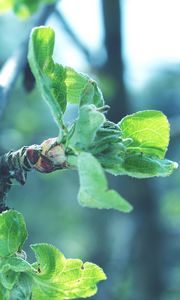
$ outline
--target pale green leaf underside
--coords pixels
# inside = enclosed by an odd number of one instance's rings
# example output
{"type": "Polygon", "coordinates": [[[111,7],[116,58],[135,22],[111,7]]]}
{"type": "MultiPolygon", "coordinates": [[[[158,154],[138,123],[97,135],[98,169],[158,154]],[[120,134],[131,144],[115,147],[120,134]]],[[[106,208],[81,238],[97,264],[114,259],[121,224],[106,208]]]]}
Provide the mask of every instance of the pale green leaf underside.
{"type": "Polygon", "coordinates": [[[33,293],[33,297],[37,300],[44,300],[55,299],[59,300],[68,299],[73,299],[81,297],[83,298],[91,296],[95,294],[97,290],[96,284],[100,281],[107,279],[102,269],[94,264],[88,263],[83,264],[81,260],[77,259],[66,259],[62,253],[54,247],[50,245],[46,244],[36,244],[31,246],[35,253],[38,263],[35,263],[34,266],[40,269],[40,273],[35,275],[34,274],[33,293]]]}
{"type": "Polygon", "coordinates": [[[102,113],[98,112],[95,106],[93,105],[85,105],[80,108],[79,117],[75,125],[75,130],[73,135],[70,141],[70,145],[75,147],[79,149],[87,150],[88,148],[92,143],[95,137],[96,133],[100,126],[104,123],[105,119],[104,115],[102,113]]]}
{"type": "Polygon", "coordinates": [[[165,155],[169,142],[169,125],[168,121],[166,117],[162,112],[158,111],[151,110],[143,111],[132,114],[127,116],[120,121],[119,125],[122,132],[122,138],[132,138],[133,141],[127,149],[137,152],[141,152],[145,154],[163,159],[165,155]]]}
{"type": "Polygon", "coordinates": [[[21,249],[23,244],[27,237],[26,225],[25,224],[24,219],[22,215],[16,211],[12,210],[10,210],[4,212],[0,214],[0,257],[3,257],[8,256],[13,254],[17,251],[21,249]]]}
{"type": "Polygon", "coordinates": [[[101,166],[95,157],[94,157],[89,153],[84,152],[79,155],[78,160],[78,168],[80,180],[80,190],[78,196],[79,201],[81,205],[89,207],[98,208],[102,209],[103,208],[110,209],[110,208],[125,212],[128,212],[132,210],[132,206],[115,191],[113,190],[108,190],[107,181],[105,175],[101,166]]]}

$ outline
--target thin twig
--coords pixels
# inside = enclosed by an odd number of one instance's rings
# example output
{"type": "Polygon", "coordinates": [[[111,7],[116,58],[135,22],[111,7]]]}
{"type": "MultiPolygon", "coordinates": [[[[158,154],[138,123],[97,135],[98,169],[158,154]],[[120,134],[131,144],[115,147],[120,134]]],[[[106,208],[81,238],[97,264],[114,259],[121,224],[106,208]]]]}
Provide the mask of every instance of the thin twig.
{"type": "MultiPolygon", "coordinates": [[[[27,62],[27,55],[29,36],[30,32],[28,32],[27,37],[19,46],[18,48],[10,58],[6,61],[1,70],[0,75],[0,118],[1,118],[7,104],[9,97],[14,86],[18,78],[18,76],[25,66],[27,62]]],[[[55,9],[55,4],[51,4],[53,5],[48,5],[43,8],[34,20],[32,24],[32,28],[38,26],[43,25],[51,14],[52,14],[55,9]]]]}

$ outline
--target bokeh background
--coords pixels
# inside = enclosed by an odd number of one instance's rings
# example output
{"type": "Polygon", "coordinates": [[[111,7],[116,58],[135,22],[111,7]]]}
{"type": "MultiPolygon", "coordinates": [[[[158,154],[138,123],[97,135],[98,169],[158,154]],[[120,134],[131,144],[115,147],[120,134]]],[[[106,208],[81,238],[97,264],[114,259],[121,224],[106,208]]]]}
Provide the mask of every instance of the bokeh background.
{"type": "MultiPolygon", "coordinates": [[[[103,267],[109,279],[99,285],[99,292],[92,299],[99,300],[180,300],[180,170],[177,170],[171,177],[142,180],[138,180],[126,177],[108,177],[110,186],[115,188],[134,205],[134,211],[128,215],[113,211],[89,209],[80,207],[77,201],[79,183],[76,171],[57,172],[47,175],[30,172],[25,186],[21,187],[15,183],[8,197],[8,204],[24,214],[29,234],[29,238],[25,246],[30,261],[34,260],[29,244],[39,242],[49,242],[59,248],[67,257],[78,258],[96,263],[103,267]]],[[[171,124],[171,140],[167,155],[172,160],[179,161],[180,139],[180,22],[179,14],[180,8],[180,0],[60,0],[55,12],[51,14],[46,23],[54,28],[56,32],[55,60],[90,75],[98,81],[107,103],[111,106],[108,117],[114,121],[118,121],[126,114],[145,109],[160,109],[167,115],[171,124]]],[[[19,77],[9,99],[8,105],[0,121],[0,153],[35,143],[39,144],[43,140],[57,135],[57,128],[47,107],[36,88],[29,92],[27,88],[31,82],[26,72],[22,72],[19,77]]],[[[0,65],[2,66],[26,37],[34,19],[20,20],[11,12],[0,16],[0,65]]]]}

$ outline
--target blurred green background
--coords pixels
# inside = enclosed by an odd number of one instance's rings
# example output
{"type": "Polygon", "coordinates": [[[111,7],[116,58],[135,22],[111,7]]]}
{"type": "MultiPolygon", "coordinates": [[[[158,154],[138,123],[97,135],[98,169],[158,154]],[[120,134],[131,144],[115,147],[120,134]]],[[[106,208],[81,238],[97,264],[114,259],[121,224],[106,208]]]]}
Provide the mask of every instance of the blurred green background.
{"type": "MultiPolygon", "coordinates": [[[[134,205],[134,211],[128,215],[113,211],[89,209],[80,207],[76,200],[79,185],[77,173],[73,171],[58,171],[52,174],[45,175],[34,172],[29,173],[26,185],[22,187],[15,183],[8,196],[8,205],[23,213],[27,223],[29,238],[25,246],[30,261],[34,260],[29,247],[31,243],[48,242],[59,248],[67,257],[78,258],[99,264],[106,272],[109,280],[99,284],[99,293],[91,299],[99,300],[180,300],[180,190],[179,186],[180,170],[177,170],[171,177],[141,180],[124,177],[116,177],[108,176],[110,186],[115,188],[134,205]]],[[[179,13],[180,5],[179,0],[156,1],[130,0],[61,0],[56,10],[46,22],[56,30],[55,60],[89,74],[98,81],[107,102],[110,106],[109,118],[114,121],[118,121],[126,114],[145,109],[161,109],[169,118],[171,125],[171,140],[167,157],[178,162],[180,146],[180,45],[179,38],[180,24],[179,13]]],[[[46,138],[57,136],[57,128],[47,107],[36,88],[30,92],[26,90],[24,82],[28,83],[29,77],[24,78],[23,71],[17,81],[0,122],[0,153],[35,143],[39,144],[46,138]]],[[[0,66],[4,63],[28,34],[33,18],[23,21],[10,12],[0,16],[0,66]]],[[[67,117],[72,119],[74,110],[70,110],[67,117]]]]}

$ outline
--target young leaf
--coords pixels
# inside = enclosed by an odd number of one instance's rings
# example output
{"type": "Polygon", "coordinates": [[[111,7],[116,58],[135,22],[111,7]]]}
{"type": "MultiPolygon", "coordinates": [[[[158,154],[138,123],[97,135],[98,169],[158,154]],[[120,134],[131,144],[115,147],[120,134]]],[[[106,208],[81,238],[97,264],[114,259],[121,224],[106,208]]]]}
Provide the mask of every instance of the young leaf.
{"type": "Polygon", "coordinates": [[[11,256],[9,257],[5,257],[0,259],[0,271],[1,273],[6,272],[10,270],[15,272],[19,272],[32,271],[34,270],[30,264],[25,260],[19,257],[15,256],[11,256]]]}
{"type": "Polygon", "coordinates": [[[3,272],[5,273],[0,273],[0,281],[2,285],[3,285],[5,289],[9,290],[13,290],[12,289],[14,285],[17,280],[17,278],[19,274],[10,270],[11,271],[3,272]]]}
{"type": "Polygon", "coordinates": [[[14,210],[10,210],[4,212],[0,214],[0,257],[3,257],[8,256],[13,254],[17,251],[20,251],[27,237],[27,234],[25,222],[23,217],[22,214],[14,210]]]}
{"type": "Polygon", "coordinates": [[[103,114],[98,111],[94,105],[85,105],[80,108],[79,117],[77,121],[76,120],[75,130],[73,135],[70,141],[70,145],[71,145],[79,149],[86,150],[87,150],[89,146],[90,146],[94,139],[97,131],[100,127],[105,121],[105,118],[103,114]]]}
{"type": "Polygon", "coordinates": [[[169,142],[169,125],[168,121],[166,117],[162,112],[158,111],[150,110],[146,110],[148,111],[143,111],[132,114],[127,116],[120,121],[119,126],[122,131],[122,138],[132,138],[133,140],[128,149],[132,151],[142,153],[162,159],[164,158],[169,142]]]}
{"type": "Polygon", "coordinates": [[[32,277],[28,275],[30,274],[24,273],[20,273],[18,279],[11,292],[11,299],[26,300],[31,300],[32,298],[32,277]]]}
{"type": "Polygon", "coordinates": [[[56,122],[60,125],[61,123],[62,115],[66,108],[66,86],[64,81],[66,77],[66,71],[61,65],[55,64],[52,58],[54,46],[54,42],[55,36],[54,32],[51,28],[45,27],[41,27],[37,28],[33,28],[30,39],[29,46],[28,58],[31,69],[36,79],[37,84],[40,90],[42,96],[47,102],[49,104],[56,122]]]}
{"type": "Polygon", "coordinates": [[[151,157],[141,153],[126,153],[121,144],[122,143],[118,143],[108,148],[107,152],[102,155],[97,155],[97,158],[105,170],[110,173],[114,175],[126,175],[138,178],[147,178],[157,176],[164,176],[162,177],[169,176],[178,166],[178,164],[169,160],[161,160],[155,157],[151,157]]]}
{"type": "Polygon", "coordinates": [[[9,300],[10,296],[10,291],[4,288],[4,287],[0,282],[0,299],[3,300],[9,300]]]}
{"type": "Polygon", "coordinates": [[[87,100],[88,103],[97,105],[98,107],[103,105],[103,99],[102,94],[97,86],[97,84],[86,75],[77,72],[71,68],[67,67],[54,63],[52,56],[53,54],[55,34],[52,28],[42,26],[42,27],[33,28],[30,39],[29,46],[28,58],[31,69],[35,77],[42,96],[47,102],[50,106],[54,117],[59,126],[61,123],[62,115],[66,108],[67,103],[78,104],[85,101],[85,97],[86,91],[87,93],[87,98],[92,100],[87,100]],[[93,89],[87,92],[86,87],[89,82],[93,89]]]}
{"type": "Polygon", "coordinates": [[[33,298],[37,300],[47,300],[52,299],[56,300],[73,299],[77,298],[82,297],[82,298],[89,297],[95,294],[97,290],[96,284],[100,281],[106,279],[106,275],[104,274],[103,270],[94,264],[88,263],[83,264],[81,260],[75,259],[66,259],[62,253],[59,250],[52,246],[47,244],[36,244],[31,246],[36,255],[37,261],[34,265],[37,269],[39,273],[34,275],[33,288],[33,298]]]}
{"type": "Polygon", "coordinates": [[[90,78],[86,75],[85,74],[76,72],[75,70],[69,67],[64,67],[66,75],[65,82],[66,88],[66,92],[67,102],[73,104],[78,104],[80,103],[81,95],[87,82],[89,79],[90,78]]]}
{"type": "Polygon", "coordinates": [[[81,94],[80,101],[80,105],[82,106],[86,104],[93,104],[97,107],[100,107],[104,106],[104,99],[101,91],[97,85],[97,83],[96,82],[92,80],[88,80],[88,81],[83,90],[81,94]]]}
{"type": "Polygon", "coordinates": [[[145,155],[139,154],[134,154],[132,155],[128,155],[123,161],[121,166],[121,174],[126,175],[127,175],[138,178],[145,178],[157,176],[163,176],[161,177],[169,176],[178,166],[178,164],[169,160],[163,159],[165,160],[161,160],[157,158],[149,157],[145,155]],[[125,169],[123,173],[122,169],[125,169]]]}
{"type": "Polygon", "coordinates": [[[0,281],[6,289],[7,289],[11,290],[16,282],[17,282],[19,275],[20,272],[30,272],[35,271],[30,264],[26,261],[19,257],[14,256],[10,256],[10,257],[1,258],[0,261],[0,281]]]}
{"type": "Polygon", "coordinates": [[[80,180],[80,190],[78,196],[79,201],[81,205],[93,208],[100,208],[100,209],[104,208],[108,209],[112,208],[124,212],[129,212],[132,210],[132,206],[115,191],[113,190],[108,190],[107,181],[105,175],[101,166],[95,157],[94,157],[89,153],[84,153],[79,154],[78,161],[78,168],[80,180]]]}

